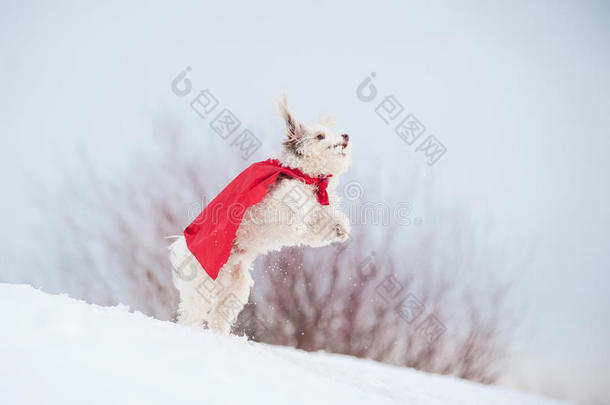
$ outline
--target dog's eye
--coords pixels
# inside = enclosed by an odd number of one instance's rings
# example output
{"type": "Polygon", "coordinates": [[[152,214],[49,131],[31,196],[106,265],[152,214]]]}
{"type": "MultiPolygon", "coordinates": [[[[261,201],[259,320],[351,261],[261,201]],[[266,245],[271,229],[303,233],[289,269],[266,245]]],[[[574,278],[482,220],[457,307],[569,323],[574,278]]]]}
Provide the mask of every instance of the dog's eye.
{"type": "Polygon", "coordinates": [[[317,140],[321,140],[325,138],[325,135],[323,134],[318,134],[316,137],[317,140]]]}

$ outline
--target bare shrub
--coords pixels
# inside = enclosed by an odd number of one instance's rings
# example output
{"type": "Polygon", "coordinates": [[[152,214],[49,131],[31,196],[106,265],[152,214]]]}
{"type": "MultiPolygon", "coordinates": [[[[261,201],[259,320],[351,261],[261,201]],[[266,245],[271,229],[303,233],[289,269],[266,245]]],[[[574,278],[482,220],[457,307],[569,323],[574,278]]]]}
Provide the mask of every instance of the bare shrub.
{"type": "MultiPolygon", "coordinates": [[[[510,313],[505,300],[509,285],[480,272],[492,271],[475,263],[458,264],[437,259],[445,252],[430,244],[422,246],[403,244],[398,248],[391,243],[394,229],[389,227],[384,238],[372,238],[362,228],[358,228],[352,241],[347,247],[333,246],[321,249],[287,248],[263,258],[257,269],[255,294],[240,318],[241,330],[255,340],[276,344],[292,346],[309,351],[321,350],[352,355],[443,374],[449,374],[489,384],[497,379],[502,368],[501,360],[516,320],[510,313]]],[[[474,252],[462,251],[467,262],[474,252]]]]}
{"type": "MultiPolygon", "coordinates": [[[[127,303],[130,308],[161,319],[173,319],[177,303],[177,293],[171,281],[171,267],[167,256],[168,236],[179,234],[207,203],[206,189],[215,183],[205,174],[212,172],[211,163],[197,156],[196,149],[188,144],[189,139],[183,130],[163,121],[156,129],[156,147],[135,156],[129,173],[121,173],[118,181],[104,180],[89,163],[84,152],[82,182],[69,182],[59,212],[61,218],[57,231],[58,248],[54,267],[60,270],[64,290],[76,297],[104,305],[127,303]]],[[[222,177],[222,169],[214,171],[217,179],[222,177]]],[[[67,175],[72,181],[74,176],[67,175]]]]}

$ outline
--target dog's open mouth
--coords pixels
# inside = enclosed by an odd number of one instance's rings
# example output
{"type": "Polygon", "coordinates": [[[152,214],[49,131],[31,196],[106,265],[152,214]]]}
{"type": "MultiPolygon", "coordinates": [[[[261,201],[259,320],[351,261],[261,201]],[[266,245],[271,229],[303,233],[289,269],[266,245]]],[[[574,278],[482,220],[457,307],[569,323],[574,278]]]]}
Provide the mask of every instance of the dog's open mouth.
{"type": "Polygon", "coordinates": [[[345,141],[344,142],[340,142],[331,146],[329,146],[329,149],[337,150],[337,148],[341,148],[339,150],[339,154],[342,156],[346,156],[345,150],[347,147],[349,142],[345,141]]]}

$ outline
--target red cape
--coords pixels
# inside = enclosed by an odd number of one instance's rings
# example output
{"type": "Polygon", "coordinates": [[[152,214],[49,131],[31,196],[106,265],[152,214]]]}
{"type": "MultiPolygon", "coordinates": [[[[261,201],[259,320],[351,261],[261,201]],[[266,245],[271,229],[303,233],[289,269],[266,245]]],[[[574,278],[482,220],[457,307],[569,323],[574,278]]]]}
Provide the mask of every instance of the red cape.
{"type": "Polygon", "coordinates": [[[276,160],[269,160],[252,164],[223,189],[184,231],[187,247],[210,277],[215,281],[221,268],[228,260],[236,233],[247,208],[261,201],[267,193],[267,188],[274,183],[280,174],[300,180],[307,184],[315,184],[317,188],[317,200],[322,205],[329,205],[328,196],[326,190],[330,175],[316,178],[307,175],[296,169],[284,167],[276,160]]]}

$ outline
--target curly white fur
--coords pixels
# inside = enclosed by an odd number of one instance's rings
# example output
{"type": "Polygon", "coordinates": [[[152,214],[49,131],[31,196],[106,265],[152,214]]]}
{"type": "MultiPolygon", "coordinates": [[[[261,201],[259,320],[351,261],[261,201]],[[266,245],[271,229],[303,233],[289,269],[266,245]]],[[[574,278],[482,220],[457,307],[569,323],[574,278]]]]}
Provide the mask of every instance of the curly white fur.
{"type": "Polygon", "coordinates": [[[347,134],[338,135],[321,123],[307,125],[296,121],[290,112],[285,97],[278,104],[287,127],[287,138],[284,142],[284,149],[279,159],[283,165],[300,170],[313,177],[332,174],[327,190],[330,204],[326,206],[320,205],[316,199],[314,187],[295,179],[281,179],[268,188],[268,192],[262,201],[248,209],[237,231],[230,257],[215,281],[211,279],[187,249],[184,237],[179,237],[170,247],[170,260],[174,268],[173,281],[180,294],[178,313],[178,322],[185,325],[204,326],[227,334],[248,299],[253,282],[250,273],[250,267],[257,256],[287,246],[305,245],[314,246],[324,246],[334,242],[344,242],[348,237],[350,229],[348,219],[339,209],[340,199],[336,191],[339,175],[346,171],[351,161],[351,147],[347,134]]]}

